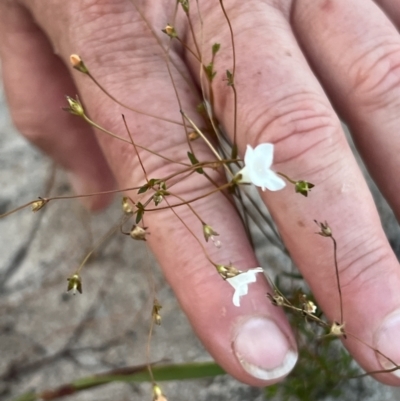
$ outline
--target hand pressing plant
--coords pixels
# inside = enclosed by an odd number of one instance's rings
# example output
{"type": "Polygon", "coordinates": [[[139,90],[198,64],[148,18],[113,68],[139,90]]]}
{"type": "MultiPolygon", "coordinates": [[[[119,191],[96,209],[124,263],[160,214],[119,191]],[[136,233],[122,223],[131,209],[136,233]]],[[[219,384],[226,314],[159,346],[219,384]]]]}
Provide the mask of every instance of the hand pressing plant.
{"type": "MultiPolygon", "coordinates": [[[[71,134],[80,151],[74,156],[98,190],[77,193],[94,207],[106,204],[104,196],[114,193],[124,194],[120,220],[103,238],[119,231],[150,246],[162,265],[167,279],[175,290],[196,331],[217,362],[228,372],[240,380],[256,386],[270,385],[284,378],[294,366],[297,356],[295,338],[277,304],[294,313],[308,329],[299,333],[299,342],[309,337],[310,327],[316,326],[315,341],[326,341],[324,336],[340,338],[368,373],[387,383],[397,384],[397,363],[378,334],[382,319],[396,309],[396,272],[390,286],[391,303],[375,295],[373,316],[355,300],[380,293],[363,274],[369,265],[379,270],[383,260],[394,270],[395,261],[382,234],[376,227],[378,219],[330,104],[293,39],[287,15],[280,8],[264,9],[265,5],[257,2],[225,6],[224,2],[191,3],[180,0],[175,7],[154,2],[117,5],[117,25],[104,9],[99,8],[105,26],[123,27],[111,44],[119,57],[110,57],[86,35],[98,6],[78,14],[86,29],[60,29],[73,37],[61,40],[51,19],[41,22],[55,41],[64,61],[70,54],[70,65],[81,73],[72,75],[82,98],[69,92],[66,109],[76,120],[68,119],[66,131],[83,121],[98,134],[71,134]],[[250,184],[258,187],[293,258],[313,291],[315,299],[311,300],[304,289],[294,300],[270,280],[268,286],[251,247],[250,220],[259,227],[267,242],[276,243],[274,223],[247,191],[250,184]],[[319,223],[321,236],[332,239],[334,252],[314,235],[314,218],[329,221],[335,229],[335,238],[328,223],[319,223]],[[118,191],[112,188],[111,172],[103,161],[104,154],[118,183],[118,191]],[[287,33],[275,38],[277,25],[286,27],[287,33]],[[96,170],[100,163],[107,180],[98,179],[96,170]],[[326,318],[315,313],[321,309],[326,312],[326,318]],[[158,24],[160,15],[164,17],[163,25],[158,24]],[[147,54],[135,53],[140,48],[147,54]]],[[[164,398],[152,372],[150,342],[154,325],[162,321],[161,305],[154,290],[148,346],[148,368],[156,399],[164,398]]],[[[68,289],[86,292],[83,268],[92,250],[69,278],[68,289]]],[[[37,213],[63,197],[42,197],[14,210],[29,206],[37,213]]],[[[300,32],[305,25],[301,10],[304,5],[293,6],[300,32]]],[[[311,45],[307,50],[317,69],[322,69],[311,45]]],[[[41,21],[40,6],[30,6],[31,11],[41,21]]],[[[64,11],[72,17],[74,6],[62,5],[64,11]]],[[[368,6],[363,5],[362,17],[368,16],[368,6]]],[[[307,353],[320,361],[317,350],[307,353]]],[[[382,328],[383,338],[391,338],[386,329],[382,328]]],[[[107,42],[107,32],[96,33],[107,42]]],[[[320,29],[316,17],[313,29],[320,29]]],[[[102,237],[93,250],[102,244],[102,237]]]]}

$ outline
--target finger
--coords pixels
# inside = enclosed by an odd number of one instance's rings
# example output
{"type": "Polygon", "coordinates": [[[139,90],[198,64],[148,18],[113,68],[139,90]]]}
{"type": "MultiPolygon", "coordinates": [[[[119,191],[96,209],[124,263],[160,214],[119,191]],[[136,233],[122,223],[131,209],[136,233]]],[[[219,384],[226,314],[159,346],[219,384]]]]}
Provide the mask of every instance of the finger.
{"type": "MultiPolygon", "coordinates": [[[[398,219],[400,215],[400,185],[395,176],[400,167],[398,155],[400,148],[400,138],[398,134],[399,117],[398,112],[400,89],[399,71],[400,59],[400,37],[396,29],[380,9],[372,2],[356,1],[349,8],[347,2],[337,1],[326,8],[320,7],[296,7],[294,15],[295,26],[305,50],[321,79],[328,89],[338,109],[343,114],[351,129],[358,147],[371,173],[391,205],[398,219]]],[[[399,325],[397,316],[398,306],[398,296],[391,297],[391,291],[398,293],[398,265],[393,263],[373,269],[367,276],[372,279],[374,274],[382,278],[381,286],[374,286],[377,295],[384,299],[390,298],[389,308],[385,312],[373,306],[374,316],[381,316],[382,322],[375,329],[375,334],[371,338],[380,351],[389,356],[395,361],[400,362],[400,352],[396,342],[399,325]],[[388,281],[390,290],[386,292],[388,281]]],[[[396,7],[393,3],[389,10],[397,20],[396,7]]],[[[384,368],[394,366],[386,360],[381,360],[384,368]]],[[[370,311],[366,297],[364,308],[370,311]]],[[[395,371],[393,375],[400,376],[399,371],[395,371]]]]}
{"type": "MultiPolygon", "coordinates": [[[[267,283],[261,276],[249,288],[250,294],[241,298],[240,309],[232,304],[233,289],[223,281],[207,258],[224,265],[231,263],[242,270],[258,266],[254,254],[245,236],[239,217],[224,195],[218,193],[195,202],[192,206],[201,219],[218,231],[223,245],[221,251],[204,242],[201,222],[187,206],[144,213],[144,222],[150,233],[148,240],[192,325],[210,353],[228,372],[240,380],[255,385],[269,384],[281,379],[292,369],[297,358],[296,346],[288,324],[282,312],[266,301],[267,283]]],[[[130,2],[119,2],[110,14],[107,5],[79,10],[80,5],[58,2],[57,7],[41,6],[33,9],[37,19],[57,45],[65,59],[72,53],[81,54],[92,73],[121,101],[143,109],[149,113],[180,122],[179,106],[174,97],[174,90],[159,45],[140,16],[130,2]],[[54,13],[80,17],[67,26],[54,25],[54,13]],[[70,32],[70,36],[57,37],[58,30],[70,32]],[[82,34],[81,26],[85,27],[85,35],[82,34]]],[[[181,126],[124,111],[135,142],[179,162],[187,162],[188,147],[185,133],[181,126]]],[[[121,188],[144,185],[146,181],[132,146],[103,135],[98,137],[101,145],[121,188]]],[[[120,117],[122,108],[109,100],[86,76],[76,74],[76,81],[91,117],[97,122],[121,136],[128,138],[120,117]]],[[[187,180],[176,180],[175,185],[167,184],[167,190],[188,200],[215,189],[201,174],[192,174],[187,180]]],[[[149,179],[163,177],[182,168],[179,164],[169,163],[151,153],[140,151],[141,159],[149,179]]],[[[190,94],[186,83],[173,67],[173,74],[182,104],[191,115],[198,100],[190,94]]],[[[204,143],[198,141],[193,144],[196,156],[201,160],[215,159],[204,143]]],[[[178,202],[172,195],[165,198],[159,208],[178,202]]],[[[176,53],[170,56],[182,71],[186,69],[176,53]]],[[[212,178],[221,183],[221,174],[211,171],[212,178]]],[[[167,15],[167,10],[161,9],[157,1],[158,13],[167,15]]],[[[148,195],[144,193],[143,203],[148,195]]]]}
{"type": "MultiPolygon", "coordinates": [[[[77,92],[67,70],[60,59],[54,53],[48,40],[32,19],[27,11],[13,2],[0,2],[0,52],[2,59],[2,70],[5,90],[13,119],[18,129],[32,142],[66,169],[75,191],[80,194],[112,190],[114,183],[112,175],[90,128],[77,119],[61,110],[66,93],[74,97],[77,92]]],[[[112,196],[102,196],[82,198],[86,206],[92,209],[97,209],[107,205],[112,196]]]]}
{"type": "Polygon", "coordinates": [[[376,3],[381,6],[381,8],[385,11],[387,15],[399,28],[400,24],[400,6],[398,2],[394,2],[389,0],[375,0],[376,3]]]}
{"type": "Polygon", "coordinates": [[[400,137],[398,133],[400,118],[398,111],[400,90],[400,36],[395,27],[374,2],[358,0],[350,5],[345,1],[326,2],[326,6],[297,3],[294,8],[293,19],[295,30],[317,74],[328,91],[336,107],[351,129],[356,144],[371,174],[400,220],[400,183],[392,174],[400,168],[398,153],[400,149],[400,137]]]}
{"type": "MultiPolygon", "coordinates": [[[[343,300],[345,329],[373,347],[378,346],[387,355],[400,363],[399,347],[394,345],[395,327],[387,330],[389,315],[400,308],[400,274],[397,261],[384,235],[372,198],[343,134],[340,123],[323,91],[299,48],[290,26],[290,4],[286,3],[277,8],[273,2],[235,2],[228,10],[236,37],[237,74],[235,80],[239,95],[238,118],[238,132],[244,134],[237,139],[242,155],[247,144],[254,146],[269,141],[275,144],[275,169],[297,179],[304,179],[317,185],[308,198],[299,196],[290,188],[280,192],[262,194],[278,225],[281,234],[295,262],[310,285],[317,300],[331,322],[340,320],[340,307],[331,242],[316,236],[313,220],[328,221],[338,242],[338,262],[343,300]],[[390,347],[379,340],[379,334],[385,332],[393,341],[390,347]]],[[[226,82],[216,79],[215,87],[217,115],[232,136],[234,118],[232,96],[226,99],[226,82]]],[[[375,353],[361,342],[349,337],[344,343],[356,359],[367,371],[382,370],[381,362],[375,353]]],[[[332,49],[335,59],[329,59],[333,66],[337,65],[340,52],[330,45],[320,43],[318,37],[327,37],[322,30],[317,30],[307,42],[319,43],[319,58],[327,57],[328,49],[332,49]]],[[[358,21],[353,11],[334,19],[334,28],[340,27],[341,21],[357,27],[358,21]]],[[[215,65],[216,71],[226,69],[232,61],[221,54],[215,65]]],[[[209,25],[204,38],[222,37],[221,31],[215,32],[216,25],[209,25]]],[[[399,384],[399,379],[388,373],[376,377],[390,384],[399,384]]],[[[217,20],[217,9],[211,5],[202,12],[213,20],[217,20]]],[[[304,18],[304,23],[307,28],[311,22],[304,18]]],[[[222,40],[229,40],[228,31],[222,40]]],[[[321,28],[328,26],[321,21],[321,28]]],[[[311,2],[310,7],[320,3],[311,2]]],[[[324,2],[329,5],[335,2],[324,2]]],[[[211,44],[205,40],[206,46],[211,44]]]]}

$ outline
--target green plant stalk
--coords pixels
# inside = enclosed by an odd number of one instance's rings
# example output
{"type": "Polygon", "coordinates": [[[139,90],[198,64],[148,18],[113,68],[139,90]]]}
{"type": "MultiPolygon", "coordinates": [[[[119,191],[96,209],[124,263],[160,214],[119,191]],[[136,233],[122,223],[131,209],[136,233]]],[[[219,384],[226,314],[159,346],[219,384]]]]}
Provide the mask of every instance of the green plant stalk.
{"type": "MultiPolygon", "coordinates": [[[[122,369],[107,373],[90,376],[75,380],[52,390],[46,390],[39,393],[30,392],[21,395],[12,401],[54,400],[84,390],[114,382],[136,383],[143,382],[151,382],[151,378],[147,370],[147,364],[141,366],[122,369]]],[[[197,379],[216,376],[226,374],[220,366],[213,362],[205,362],[203,363],[175,364],[167,365],[152,365],[152,371],[156,382],[172,380],[178,380],[197,379]]]]}

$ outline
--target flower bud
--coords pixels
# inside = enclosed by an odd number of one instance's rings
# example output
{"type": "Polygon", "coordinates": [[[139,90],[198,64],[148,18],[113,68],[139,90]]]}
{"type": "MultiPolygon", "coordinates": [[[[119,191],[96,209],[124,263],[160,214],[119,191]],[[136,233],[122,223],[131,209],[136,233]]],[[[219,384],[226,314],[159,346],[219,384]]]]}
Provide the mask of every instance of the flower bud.
{"type": "Polygon", "coordinates": [[[178,35],[175,29],[172,25],[168,24],[167,25],[162,31],[163,32],[169,36],[170,38],[174,38],[178,37],[178,35]]]}
{"type": "Polygon", "coordinates": [[[146,237],[145,239],[147,233],[146,232],[147,227],[142,227],[138,225],[134,225],[131,230],[130,233],[131,238],[135,240],[141,240],[146,241],[146,237]]]}
{"type": "Polygon", "coordinates": [[[308,196],[308,194],[314,186],[315,185],[306,181],[300,180],[302,181],[297,181],[295,184],[295,192],[298,193],[299,193],[306,197],[308,196]]]}
{"type": "Polygon", "coordinates": [[[68,284],[67,291],[68,292],[72,290],[73,294],[75,295],[77,291],[82,294],[82,282],[80,277],[78,274],[74,274],[73,276],[67,279],[68,280],[68,284]]]}
{"type": "Polygon", "coordinates": [[[133,214],[133,210],[129,202],[129,199],[127,197],[123,197],[122,200],[122,207],[124,214],[129,215],[133,214]]]}
{"type": "Polygon", "coordinates": [[[72,114],[77,115],[81,117],[83,117],[85,113],[82,105],[79,101],[68,96],[66,97],[69,105],[69,107],[65,108],[62,109],[69,112],[72,114]]]}
{"type": "Polygon", "coordinates": [[[316,234],[318,234],[324,237],[332,237],[332,231],[327,222],[325,221],[324,223],[320,222],[320,223],[315,220],[314,220],[316,224],[320,227],[321,231],[316,234]]]}
{"type": "Polygon", "coordinates": [[[39,198],[39,199],[31,204],[31,208],[33,212],[36,212],[43,208],[49,201],[47,199],[39,198]]]}
{"type": "Polygon", "coordinates": [[[216,268],[221,277],[225,280],[236,276],[242,273],[243,272],[239,270],[233,266],[231,266],[217,265],[216,268]]]}
{"type": "Polygon", "coordinates": [[[86,66],[78,54],[72,54],[70,57],[70,62],[74,69],[75,69],[85,74],[88,74],[89,72],[86,66]]]}
{"type": "Polygon", "coordinates": [[[163,394],[159,386],[155,384],[153,387],[153,401],[167,401],[167,399],[163,394]]]}

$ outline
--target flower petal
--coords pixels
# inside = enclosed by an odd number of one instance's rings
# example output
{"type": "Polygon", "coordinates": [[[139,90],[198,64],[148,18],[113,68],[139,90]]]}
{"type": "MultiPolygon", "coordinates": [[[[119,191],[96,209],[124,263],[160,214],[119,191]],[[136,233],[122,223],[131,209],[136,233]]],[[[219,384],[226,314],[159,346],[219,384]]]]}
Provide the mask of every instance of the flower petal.
{"type": "Polygon", "coordinates": [[[265,174],[264,181],[263,179],[263,184],[258,186],[261,186],[263,190],[267,189],[271,191],[277,191],[282,189],[286,186],[286,182],[281,178],[274,172],[272,170],[268,170],[265,174]]]}
{"type": "Polygon", "coordinates": [[[263,143],[259,145],[254,149],[254,153],[256,158],[261,158],[266,168],[270,168],[273,162],[273,159],[274,145],[270,143],[263,143]]]}
{"type": "Polygon", "coordinates": [[[235,290],[232,301],[233,303],[236,307],[240,307],[240,294],[236,291],[235,290]]]}
{"type": "Polygon", "coordinates": [[[255,153],[253,148],[249,145],[247,145],[246,152],[244,158],[244,163],[245,165],[249,165],[254,158],[255,157],[255,153]]]}
{"type": "Polygon", "coordinates": [[[256,281],[256,273],[264,272],[262,271],[264,270],[260,267],[251,269],[246,272],[241,273],[233,277],[226,280],[235,290],[232,301],[235,306],[240,306],[240,297],[246,295],[248,292],[248,284],[256,281]]]}

